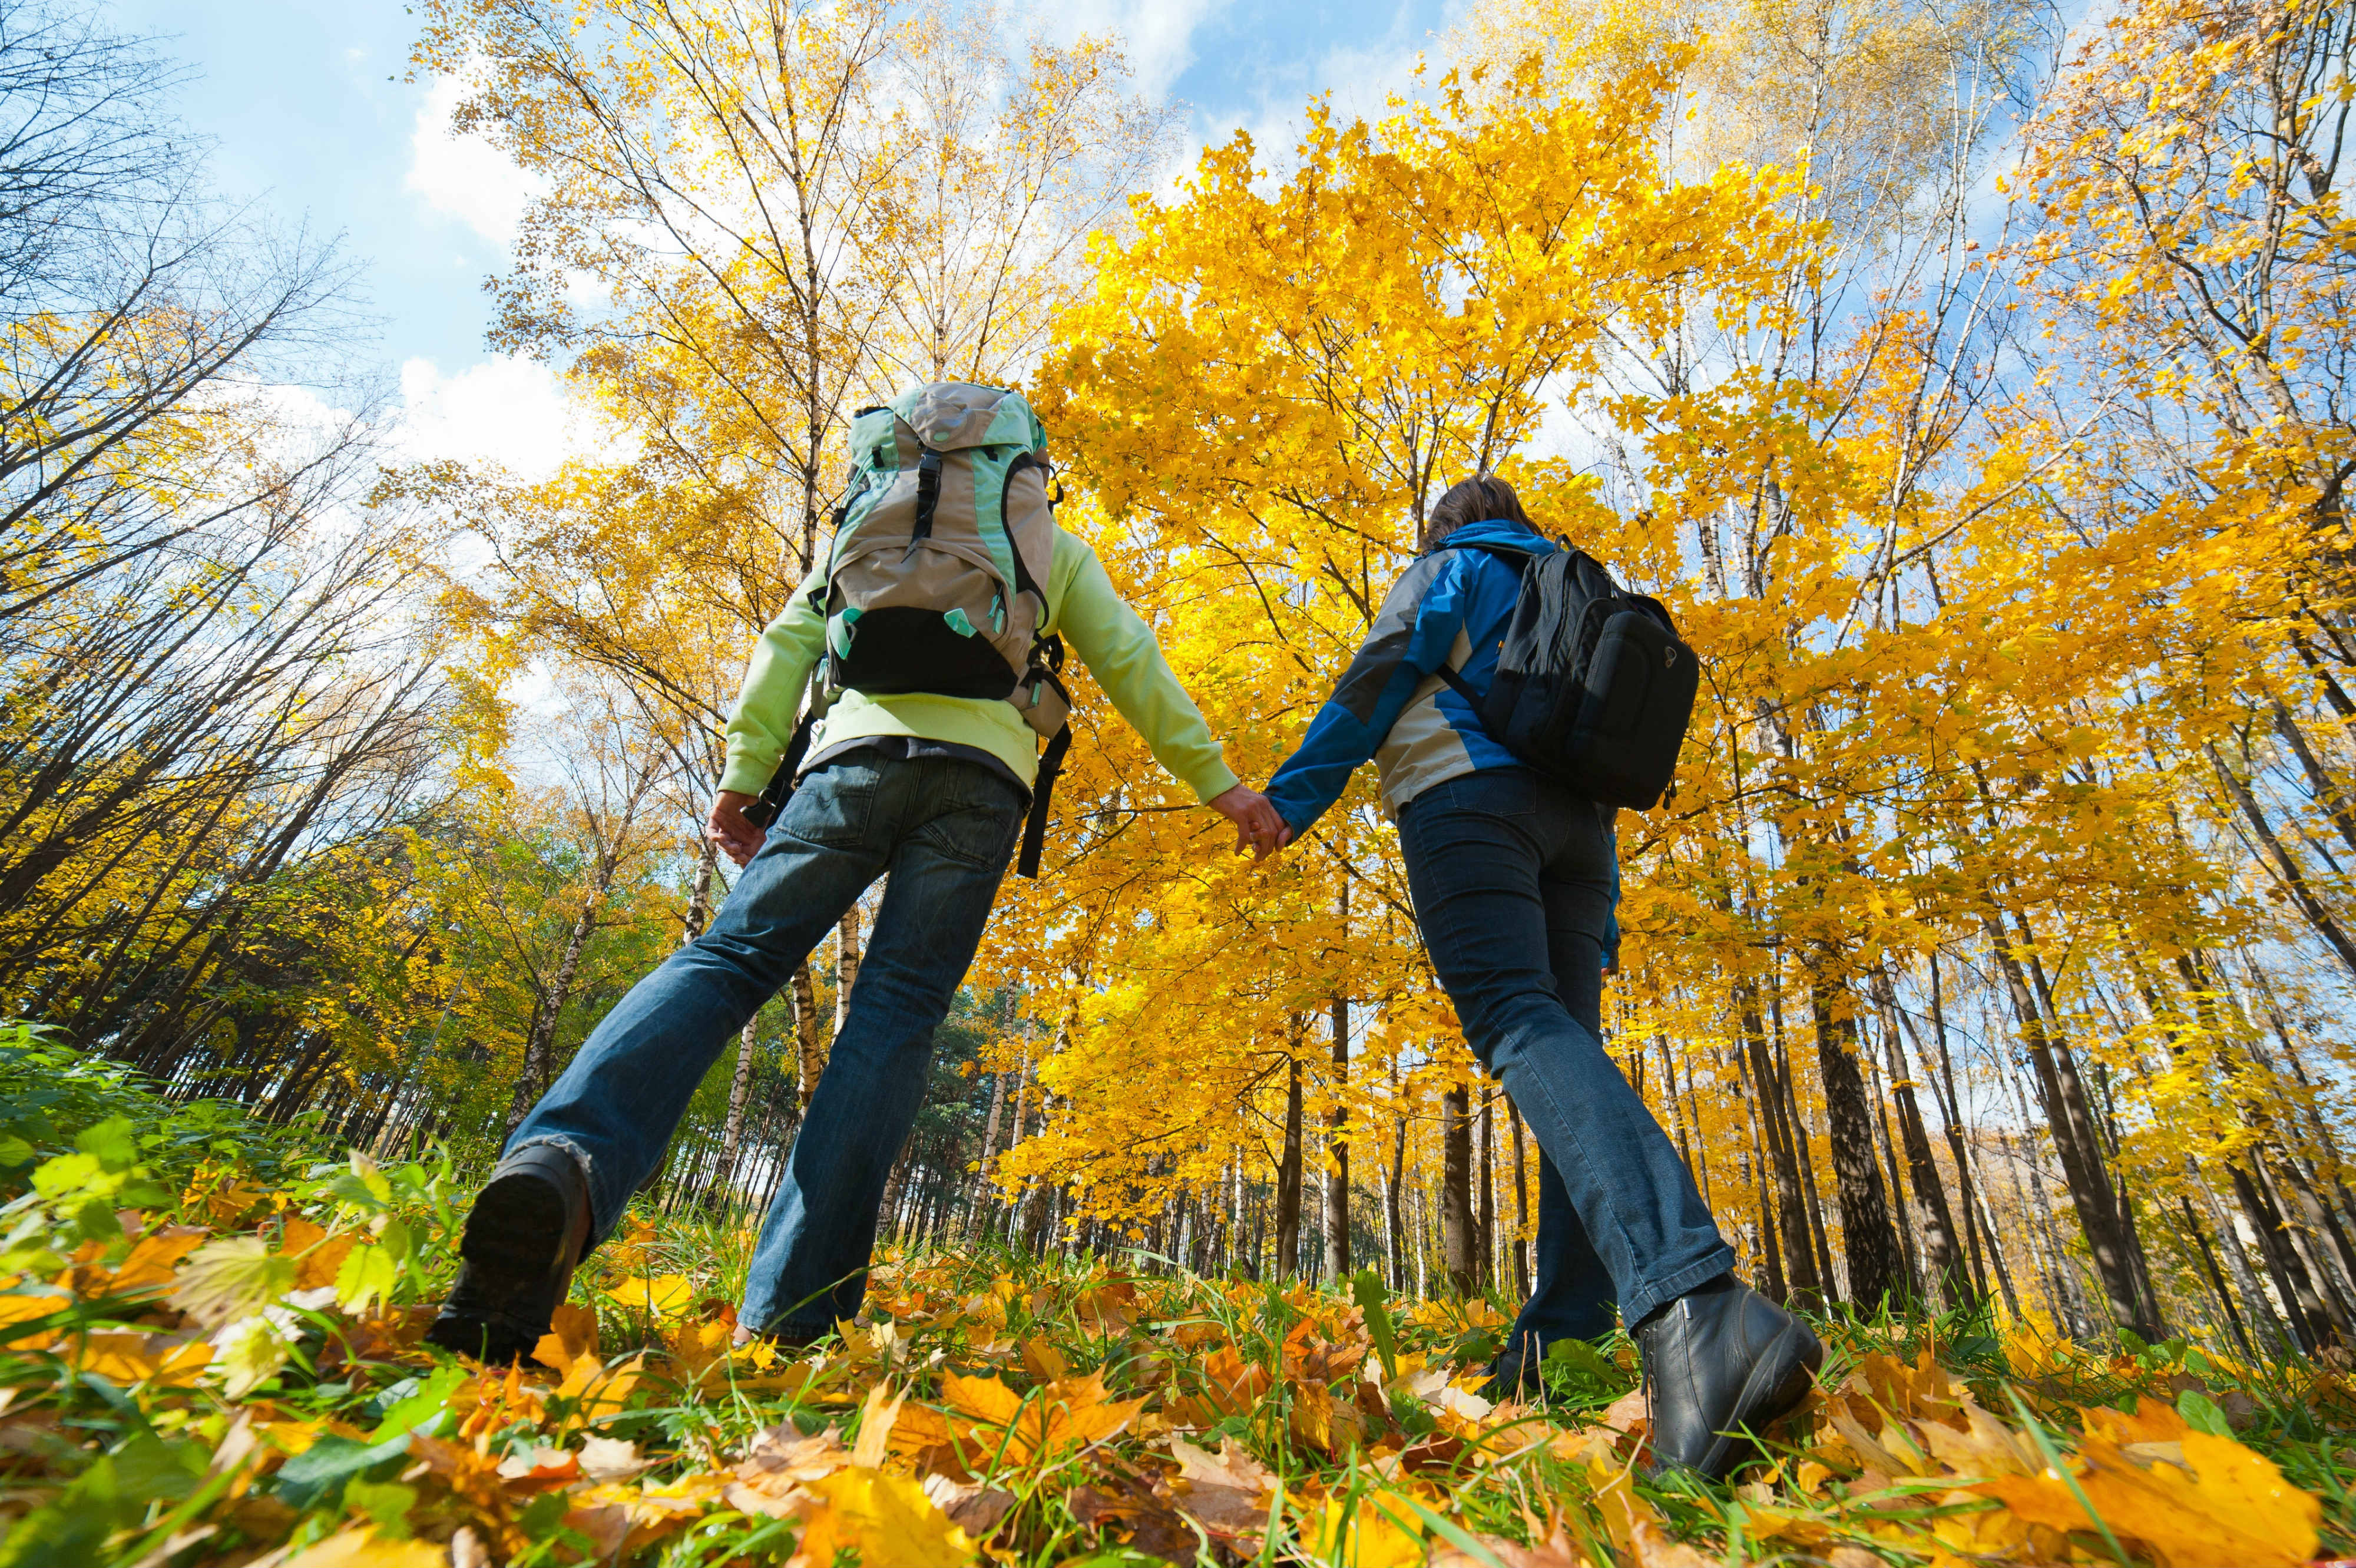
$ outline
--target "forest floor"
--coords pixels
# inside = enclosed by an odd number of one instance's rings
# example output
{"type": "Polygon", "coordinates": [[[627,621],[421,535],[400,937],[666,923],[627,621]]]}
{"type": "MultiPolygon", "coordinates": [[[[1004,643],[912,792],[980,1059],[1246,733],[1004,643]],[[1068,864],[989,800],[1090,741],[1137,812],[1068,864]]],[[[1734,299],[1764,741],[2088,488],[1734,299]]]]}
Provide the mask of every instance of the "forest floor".
{"type": "Polygon", "coordinates": [[[0,1567],[413,1568],[603,1563],[929,1568],[987,1559],[1018,1564],[1443,1564],[1526,1568],[1597,1564],[2081,1563],[2178,1568],[2305,1564],[2356,1550],[2356,1383],[2343,1365],[2238,1360],[2188,1344],[2094,1350],[2022,1325],[1830,1320],[1821,1389],[1730,1487],[1647,1477],[1644,1403],[1625,1339],[1570,1348],[1549,1362],[1547,1404],[1491,1404],[1476,1390],[1505,1317],[1492,1301],[1394,1300],[1365,1274],[1346,1294],[1153,1272],[1141,1261],[1029,1259],[995,1248],[884,1258],[859,1319],[798,1359],[729,1345],[750,1236],[736,1225],[636,1221],[588,1262],[533,1364],[489,1369],[421,1347],[466,1194],[447,1165],[315,1164],[215,1106],[169,1107],[28,1036],[0,1051],[0,1567]]]}

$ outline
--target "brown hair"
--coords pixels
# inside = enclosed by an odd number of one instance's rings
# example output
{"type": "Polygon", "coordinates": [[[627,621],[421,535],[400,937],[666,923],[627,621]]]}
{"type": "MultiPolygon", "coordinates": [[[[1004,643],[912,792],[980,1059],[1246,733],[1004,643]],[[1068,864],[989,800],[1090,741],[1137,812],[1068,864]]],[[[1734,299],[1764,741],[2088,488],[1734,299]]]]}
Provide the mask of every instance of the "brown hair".
{"type": "Polygon", "coordinates": [[[1422,546],[1428,550],[1442,542],[1450,535],[1465,525],[1485,520],[1504,520],[1532,529],[1514,488],[1499,478],[1484,475],[1459,481],[1446,491],[1427,516],[1422,546]]]}

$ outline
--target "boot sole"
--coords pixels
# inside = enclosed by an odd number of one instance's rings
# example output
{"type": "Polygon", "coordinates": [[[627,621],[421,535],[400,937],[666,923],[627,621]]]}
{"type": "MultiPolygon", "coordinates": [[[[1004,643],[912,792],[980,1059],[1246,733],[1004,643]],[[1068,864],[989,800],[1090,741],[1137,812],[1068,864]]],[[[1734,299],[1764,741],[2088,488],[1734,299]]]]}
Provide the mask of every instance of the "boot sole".
{"type": "Polygon", "coordinates": [[[519,1171],[491,1182],[478,1197],[470,1213],[459,1250],[462,1259],[481,1272],[482,1282],[502,1299],[541,1286],[560,1262],[567,1219],[564,1195],[547,1180],[519,1171]]]}
{"type": "Polygon", "coordinates": [[[425,1337],[432,1344],[488,1362],[519,1360],[530,1357],[545,1329],[521,1320],[540,1316],[533,1297],[545,1293],[566,1236],[566,1196],[547,1180],[523,1170],[494,1180],[477,1197],[457,1249],[467,1268],[473,1311],[455,1311],[446,1305],[425,1337]]]}
{"type": "Polygon", "coordinates": [[[1825,1356],[1821,1343],[1804,1325],[1794,1321],[1777,1336],[1749,1373],[1725,1433],[1720,1434],[1696,1469],[1714,1480],[1722,1481],[1730,1474],[1743,1448],[1754,1445],[1755,1439],[1740,1434],[1740,1429],[1764,1428],[1803,1401],[1825,1356]]]}

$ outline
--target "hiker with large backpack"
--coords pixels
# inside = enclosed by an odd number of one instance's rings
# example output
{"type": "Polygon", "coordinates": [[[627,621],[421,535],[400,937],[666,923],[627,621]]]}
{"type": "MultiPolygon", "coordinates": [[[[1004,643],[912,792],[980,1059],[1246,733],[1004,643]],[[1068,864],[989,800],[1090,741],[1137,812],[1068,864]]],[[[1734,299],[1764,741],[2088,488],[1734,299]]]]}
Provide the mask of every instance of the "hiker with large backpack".
{"type": "Polygon", "coordinates": [[[1603,1047],[1600,1004],[1606,953],[1617,943],[1615,809],[1652,807],[1667,786],[1697,689],[1695,659],[1657,602],[1622,592],[1598,564],[1535,530],[1509,485],[1484,476],[1452,486],[1430,512],[1422,553],[1391,589],[1363,647],[1267,792],[1294,837],[1308,831],[1367,759],[1378,762],[1383,805],[1396,818],[1411,895],[1426,948],[1480,1063],[1501,1080],[1541,1147],[1537,1286],[1491,1371],[1503,1392],[1537,1392],[1537,1365],[1551,1341],[1608,1333],[1616,1305],[1643,1354],[1656,1464],[1724,1477],[1742,1455],[1738,1428],[1762,1427],[1803,1398],[1823,1350],[1804,1323],[1732,1277],[1733,1257],[1674,1145],[1603,1047]]]}
{"type": "Polygon", "coordinates": [[[744,871],[708,929],[641,980],[605,1017],[514,1133],[465,1224],[459,1276],[428,1337],[443,1347],[498,1360],[527,1357],[548,1328],[580,1257],[617,1226],[717,1056],[880,875],[889,878],[857,978],[754,1255],[738,1317],[740,1338],[759,1332],[798,1348],[860,1307],[885,1180],[921,1106],[936,1033],[973,957],[1006,865],[1021,841],[1023,875],[1036,875],[1054,773],[1069,741],[1060,671],[1066,639],[1163,767],[1238,828],[1238,848],[1272,853],[1283,828],[1264,797],[1240,785],[1144,623],[1120,598],[1091,550],[1055,525],[1048,500],[1045,432],[1021,394],[961,382],[916,387],[851,423],[852,471],[824,564],[761,638],[727,731],[727,758],[706,832],[744,871]]]}

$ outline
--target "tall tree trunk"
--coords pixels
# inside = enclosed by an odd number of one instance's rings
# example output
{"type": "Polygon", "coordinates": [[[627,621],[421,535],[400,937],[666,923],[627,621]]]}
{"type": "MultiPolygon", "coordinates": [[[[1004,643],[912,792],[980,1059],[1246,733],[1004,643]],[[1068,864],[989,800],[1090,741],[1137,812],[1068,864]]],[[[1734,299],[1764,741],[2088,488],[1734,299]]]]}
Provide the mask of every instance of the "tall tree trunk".
{"type": "Polygon", "coordinates": [[[1476,1239],[1472,1201],[1472,1137],[1469,1087],[1461,1081],[1449,1089],[1443,1097],[1443,1146],[1440,1220],[1442,1262],[1451,1290],[1460,1296],[1472,1294],[1477,1288],[1476,1239]]]}
{"type": "MultiPolygon", "coordinates": [[[[1975,1196],[1976,1180],[1966,1144],[1946,1031],[1940,959],[1935,950],[1930,957],[1931,983],[1930,999],[1939,1075],[1933,1081],[1933,1097],[1939,1100],[1947,1140],[1954,1165],[1965,1218],[1965,1240],[1970,1261],[1974,1291],[1983,1300],[1988,1293],[1987,1269],[1983,1260],[1981,1238],[1985,1231],[1979,1221],[1975,1196]]],[[[1919,1052],[1923,1045],[1918,1035],[1914,1042],[1919,1052]]],[[[1912,1027],[1901,1012],[1901,1022],[1912,1027]]]]}
{"type": "Polygon", "coordinates": [[[1494,1091],[1485,1085],[1478,1117],[1480,1275],[1483,1286],[1493,1284],[1496,1278],[1496,1240],[1494,1161],[1494,1091]]]}
{"type": "Polygon", "coordinates": [[[1848,1274],[1849,1300],[1862,1311],[1871,1313],[1884,1300],[1904,1294],[1902,1261],[1882,1185],[1866,1090],[1857,1057],[1855,1019],[1844,989],[1825,972],[1811,977],[1810,998],[1815,1017],[1819,1070],[1824,1085],[1848,1274]]]}
{"type": "MultiPolygon", "coordinates": [[[[991,1188],[1001,1115],[1006,1102],[1009,1073],[1002,1071],[994,1075],[991,1099],[986,1119],[981,1149],[971,1190],[969,1215],[977,1217],[983,1215],[991,1188]]],[[[970,1218],[967,1226],[969,1240],[974,1239],[978,1227],[970,1218]]]]}
{"type": "Polygon", "coordinates": [[[1775,1220],[1772,1183],[1762,1134],[1758,1096],[1750,1081],[1747,1051],[1738,1048],[1734,1054],[1738,1091],[1748,1084],[1751,1091],[1743,1095],[1751,1142],[1750,1169],[1753,1186],[1763,1271],[1760,1288],[1772,1300],[1788,1305],[1792,1295],[1784,1273],[1775,1220]]]}
{"type": "Polygon", "coordinates": [[[587,940],[594,929],[597,910],[605,898],[611,869],[601,865],[600,873],[570,930],[557,967],[535,1010],[521,1074],[508,1112],[506,1131],[511,1136],[533,1103],[545,1092],[552,1079],[553,1036],[569,997],[587,940]]]}
{"type": "Polygon", "coordinates": [[[2291,1331],[2301,1349],[2310,1354],[2323,1347],[2329,1326],[2323,1308],[2277,1210],[2264,1188],[2238,1161],[2227,1165],[2236,1197],[2258,1240],[2291,1331]]]}
{"type": "Polygon", "coordinates": [[[1960,1308],[1972,1299],[1969,1279],[1965,1276],[1954,1240],[1954,1219],[1915,1095],[1912,1075],[1905,1052],[1895,991],[1885,971],[1876,974],[1893,1099],[1897,1104],[1907,1164],[1915,1196],[1923,1211],[1923,1250],[1945,1305],[1960,1308]]]}
{"type": "Polygon", "coordinates": [[[824,1047],[819,1034],[819,1026],[813,978],[807,961],[796,967],[789,981],[796,1045],[795,1098],[797,1114],[807,1112],[824,1062],[824,1047]]]}
{"type": "MultiPolygon", "coordinates": [[[[1349,1273],[1351,1262],[1347,1118],[1343,1098],[1346,1090],[1350,1037],[1350,1003],[1339,995],[1332,1000],[1331,1008],[1334,1102],[1328,1113],[1327,1137],[1330,1168],[1324,1183],[1324,1231],[1325,1273],[1336,1283],[1349,1273]]],[[[1347,913],[1346,884],[1341,906],[1345,921],[1347,913]]]]}
{"type": "Polygon", "coordinates": [[[1822,1305],[1826,1299],[1815,1264],[1798,1161],[1794,1152],[1794,1133],[1784,1114],[1784,1100],[1768,1048],[1755,990],[1747,980],[1736,987],[1738,1017],[1754,1090],[1753,1101],[1762,1122],[1770,1158],[1781,1232],[1786,1243],[1783,1259],[1792,1294],[1812,1305],[1822,1305]]]}
{"type": "Polygon", "coordinates": [[[1406,1292],[1406,1242],[1401,1205],[1408,1130],[1407,1116],[1402,1112],[1397,1119],[1394,1150],[1386,1176],[1385,1196],[1389,1269],[1389,1288],[1396,1293],[1406,1292]]]}
{"type": "Polygon", "coordinates": [[[1514,1281],[1515,1294],[1526,1298],[1531,1290],[1527,1168],[1523,1122],[1518,1109],[1508,1095],[1507,1105],[1514,1156],[1515,1206],[1515,1230],[1513,1245],[1514,1281]]]}
{"type": "Polygon", "coordinates": [[[834,1035],[839,1037],[846,1026],[861,960],[861,932],[862,910],[855,900],[844,912],[838,929],[837,984],[834,1035]]]}
{"type": "MultiPolygon", "coordinates": [[[[2068,1191],[2085,1236],[2113,1319],[2154,1343],[2166,1337],[2160,1326],[2144,1308],[2150,1293],[2136,1282],[2133,1255],[2121,1234],[2119,1204],[2104,1163],[2073,1054],[2042,1010],[2012,940],[1990,915],[1986,922],[2030,1061],[2068,1191]]],[[[2015,910],[2022,950],[2033,950],[2024,918],[2015,910]]]]}
{"type": "Polygon", "coordinates": [[[1288,1020],[1287,1085],[1283,1147],[1278,1173],[1275,1226],[1275,1252],[1269,1275],[1279,1280],[1291,1276],[1299,1267],[1298,1250],[1301,1218],[1302,1175],[1302,1074],[1300,1056],[1304,1030],[1301,1018],[1296,1014],[1288,1020]]]}
{"type": "Polygon", "coordinates": [[[2225,1262],[2239,1290],[2251,1326],[2287,1354],[2297,1354],[2302,1348],[2298,1337],[2275,1307],[2277,1300],[2288,1306],[2287,1295],[2270,1297],[2250,1268],[2244,1245],[2230,1217],[2196,1161],[2188,1155],[2184,1165],[2190,1186],[2200,1193],[2219,1237],[2225,1262]]]}
{"type": "Polygon", "coordinates": [[[2228,765],[2212,744],[2205,749],[2221,781],[2270,857],[2271,865],[2286,893],[2318,934],[2321,935],[2351,973],[2356,975],[2356,945],[2314,892],[2300,864],[2288,853],[2248,788],[2228,765]]]}
{"type": "Polygon", "coordinates": [[[690,945],[698,940],[707,927],[711,909],[710,895],[714,877],[716,845],[707,837],[702,841],[691,886],[691,897],[685,916],[681,946],[690,945]]]}
{"type": "Polygon", "coordinates": [[[755,1033],[757,1013],[755,1019],[748,1019],[741,1031],[737,1059],[732,1081],[717,1169],[717,1179],[725,1198],[734,1181],[742,1140],[745,1108],[757,1055],[755,1033]]]}
{"type": "Polygon", "coordinates": [[[2179,1204],[2186,1233],[2195,1245],[2206,1276],[2217,1299],[2225,1322],[2244,1356],[2254,1356],[2255,1350],[2205,1230],[2200,1223],[2187,1196],[2179,1192],[2179,1204]]]}
{"type": "Polygon", "coordinates": [[[1783,1020],[1780,983],[1769,994],[1776,1080],[1775,1089],[1792,1133],[1809,1239],[1814,1251],[1820,1294],[1827,1305],[1840,1302],[1840,1272],[1837,1266],[1820,1202],[1820,1187],[1815,1178],[1811,1147],[1812,1133],[1801,1108],[1787,1047],[1787,1038],[1783,1020]]]}

